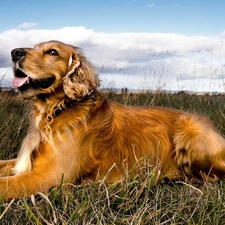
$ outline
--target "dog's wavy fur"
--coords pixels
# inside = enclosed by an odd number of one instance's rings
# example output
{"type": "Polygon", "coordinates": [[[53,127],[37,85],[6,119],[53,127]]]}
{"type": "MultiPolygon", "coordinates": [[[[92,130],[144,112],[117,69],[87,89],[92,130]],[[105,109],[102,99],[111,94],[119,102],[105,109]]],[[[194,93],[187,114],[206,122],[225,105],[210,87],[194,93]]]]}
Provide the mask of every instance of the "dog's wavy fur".
{"type": "Polygon", "coordinates": [[[131,170],[138,161],[144,157],[153,166],[157,166],[162,176],[172,179],[180,179],[187,177],[201,180],[216,181],[223,179],[225,172],[225,140],[216,130],[207,118],[173,109],[157,107],[136,107],[124,106],[110,100],[105,99],[97,90],[99,81],[94,68],[78,48],[55,41],[51,41],[38,44],[33,48],[16,49],[12,51],[13,68],[16,79],[27,76],[27,83],[15,83],[23,97],[31,99],[33,103],[31,114],[30,127],[21,147],[17,160],[0,161],[1,174],[0,183],[0,196],[4,198],[20,197],[41,192],[47,192],[49,188],[58,186],[63,176],[63,182],[75,182],[81,178],[93,180],[102,179],[106,182],[114,182],[122,180],[127,171],[131,170]]]}

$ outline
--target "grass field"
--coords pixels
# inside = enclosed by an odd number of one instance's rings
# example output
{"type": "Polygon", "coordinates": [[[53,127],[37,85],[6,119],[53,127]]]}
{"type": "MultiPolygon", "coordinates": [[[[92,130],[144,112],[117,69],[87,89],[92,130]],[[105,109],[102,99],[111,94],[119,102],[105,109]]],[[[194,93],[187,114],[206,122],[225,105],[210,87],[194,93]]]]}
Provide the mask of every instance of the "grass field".
{"type": "MultiPolygon", "coordinates": [[[[0,201],[0,224],[79,224],[172,224],[225,224],[225,182],[215,183],[194,183],[185,181],[162,183],[157,183],[154,174],[155,170],[147,167],[143,169],[143,176],[127,176],[125,180],[117,184],[106,186],[103,182],[87,183],[82,186],[71,184],[65,185],[58,188],[51,189],[47,195],[40,193],[34,196],[17,200],[0,201]]],[[[128,105],[153,105],[176,108],[195,113],[203,114],[210,118],[215,124],[218,129],[225,135],[225,95],[192,95],[184,93],[173,94],[163,93],[153,93],[147,92],[143,93],[133,94],[126,92],[120,94],[112,92],[105,92],[104,95],[109,98],[128,105]]],[[[16,157],[21,142],[25,135],[28,126],[27,115],[28,102],[25,102],[12,92],[1,92],[0,97],[0,158],[3,159],[16,157]]]]}

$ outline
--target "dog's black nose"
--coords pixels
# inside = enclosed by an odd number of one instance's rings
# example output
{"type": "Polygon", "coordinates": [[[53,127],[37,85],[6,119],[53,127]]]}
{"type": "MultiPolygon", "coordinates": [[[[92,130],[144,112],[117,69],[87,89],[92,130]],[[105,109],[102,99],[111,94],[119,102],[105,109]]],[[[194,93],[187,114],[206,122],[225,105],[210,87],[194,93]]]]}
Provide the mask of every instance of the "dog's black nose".
{"type": "Polygon", "coordinates": [[[11,51],[11,53],[12,61],[15,62],[19,61],[18,60],[22,58],[26,55],[26,51],[24,49],[20,48],[17,48],[11,51]]]}

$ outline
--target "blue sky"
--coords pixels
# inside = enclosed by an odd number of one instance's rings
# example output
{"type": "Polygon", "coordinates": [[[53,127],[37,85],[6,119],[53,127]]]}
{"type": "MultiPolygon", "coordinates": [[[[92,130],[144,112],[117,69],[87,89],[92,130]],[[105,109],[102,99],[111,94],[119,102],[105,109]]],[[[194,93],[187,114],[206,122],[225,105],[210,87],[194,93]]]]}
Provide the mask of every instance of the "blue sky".
{"type": "Polygon", "coordinates": [[[105,87],[110,87],[120,88],[126,86],[133,89],[161,89],[201,91],[225,91],[225,12],[225,0],[210,1],[204,0],[107,0],[101,1],[95,0],[68,0],[64,1],[52,0],[5,0],[0,3],[0,78],[0,85],[8,85],[12,76],[10,66],[10,52],[13,48],[22,46],[33,47],[34,44],[52,39],[58,40],[81,47],[88,57],[95,65],[105,87]]]}
{"type": "Polygon", "coordinates": [[[212,1],[204,0],[101,0],[68,0],[64,1],[50,0],[6,0],[1,2],[0,13],[0,18],[1,22],[0,31],[3,31],[19,27],[23,22],[34,23],[34,28],[41,29],[58,29],[67,26],[83,26],[89,29],[93,29],[97,32],[169,32],[187,34],[216,34],[224,31],[224,27],[225,15],[224,11],[225,7],[225,0],[219,0],[212,1]]]}

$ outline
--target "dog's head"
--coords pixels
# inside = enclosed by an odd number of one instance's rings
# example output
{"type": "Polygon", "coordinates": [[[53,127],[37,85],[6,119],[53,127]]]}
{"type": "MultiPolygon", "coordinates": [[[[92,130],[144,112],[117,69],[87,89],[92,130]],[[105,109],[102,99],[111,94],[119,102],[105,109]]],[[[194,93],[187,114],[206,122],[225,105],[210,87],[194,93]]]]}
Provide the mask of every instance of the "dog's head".
{"type": "Polygon", "coordinates": [[[95,70],[91,64],[79,50],[78,48],[70,45],[67,45],[61,42],[55,41],[51,41],[38,44],[33,48],[17,48],[11,51],[14,75],[13,86],[18,88],[21,93],[26,97],[33,97],[42,94],[54,93],[61,88],[70,99],[79,101],[86,96],[91,94],[99,85],[99,81],[95,70]]]}

